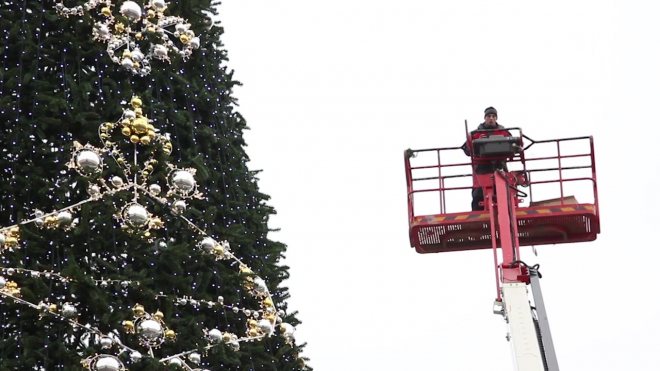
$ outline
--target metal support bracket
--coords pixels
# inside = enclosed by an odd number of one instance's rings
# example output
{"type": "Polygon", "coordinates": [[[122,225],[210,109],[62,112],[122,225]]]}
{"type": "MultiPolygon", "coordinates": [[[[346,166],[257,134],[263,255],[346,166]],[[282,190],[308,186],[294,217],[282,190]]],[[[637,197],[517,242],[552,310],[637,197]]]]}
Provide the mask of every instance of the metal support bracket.
{"type": "Polygon", "coordinates": [[[530,282],[538,319],[541,340],[547,366],[547,371],[559,371],[559,368],[553,343],[546,311],[541,291],[538,272],[536,268],[529,267],[530,278],[530,282]]]}

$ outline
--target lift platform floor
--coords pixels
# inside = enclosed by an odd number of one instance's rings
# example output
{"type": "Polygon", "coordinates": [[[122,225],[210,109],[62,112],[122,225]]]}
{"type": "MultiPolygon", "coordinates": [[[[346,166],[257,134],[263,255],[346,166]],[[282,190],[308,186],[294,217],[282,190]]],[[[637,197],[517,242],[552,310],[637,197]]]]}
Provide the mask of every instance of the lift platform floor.
{"type": "MultiPolygon", "coordinates": [[[[592,204],[575,204],[560,206],[543,206],[523,208],[517,208],[516,214],[519,242],[520,246],[584,242],[595,240],[600,230],[599,220],[596,214],[596,207],[592,204]]],[[[413,218],[410,231],[411,244],[415,247],[418,253],[431,253],[483,249],[492,248],[490,214],[483,211],[472,212],[419,216],[413,218]]]]}

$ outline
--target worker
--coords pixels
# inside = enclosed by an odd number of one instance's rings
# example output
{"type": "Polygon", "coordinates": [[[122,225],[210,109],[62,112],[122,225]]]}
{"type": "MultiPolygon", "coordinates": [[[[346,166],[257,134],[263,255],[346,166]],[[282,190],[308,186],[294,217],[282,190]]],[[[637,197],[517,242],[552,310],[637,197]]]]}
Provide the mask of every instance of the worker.
{"type": "MultiPolygon", "coordinates": [[[[476,130],[470,133],[473,140],[491,135],[496,135],[511,136],[510,132],[502,129],[505,128],[497,123],[498,117],[497,110],[492,107],[488,107],[485,111],[484,122],[479,125],[476,130]],[[478,132],[483,130],[493,130],[490,132],[478,132]]],[[[475,174],[491,174],[500,169],[507,171],[506,160],[494,161],[490,159],[484,159],[474,158],[473,164],[475,164],[474,169],[475,174]]],[[[484,206],[478,204],[484,200],[483,187],[477,187],[472,189],[472,211],[484,210],[484,206]]],[[[471,144],[467,142],[461,147],[466,155],[471,157],[471,144]]]]}

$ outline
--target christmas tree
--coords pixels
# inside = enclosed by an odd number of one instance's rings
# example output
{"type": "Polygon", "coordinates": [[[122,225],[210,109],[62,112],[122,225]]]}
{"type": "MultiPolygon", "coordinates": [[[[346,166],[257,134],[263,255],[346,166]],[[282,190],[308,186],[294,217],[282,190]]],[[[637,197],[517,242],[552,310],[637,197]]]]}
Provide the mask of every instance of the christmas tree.
{"type": "Polygon", "coordinates": [[[275,212],[257,186],[257,172],[248,169],[243,134],[247,123],[236,110],[231,90],[238,84],[225,64],[228,57],[219,39],[223,31],[215,20],[219,3],[208,0],[150,0],[138,1],[88,0],[4,0],[0,9],[0,25],[6,32],[0,43],[0,152],[0,168],[4,174],[0,183],[0,242],[2,262],[0,277],[0,370],[279,370],[306,370],[294,337],[297,316],[286,308],[288,268],[280,262],[286,245],[268,239],[268,218],[275,212]]]}

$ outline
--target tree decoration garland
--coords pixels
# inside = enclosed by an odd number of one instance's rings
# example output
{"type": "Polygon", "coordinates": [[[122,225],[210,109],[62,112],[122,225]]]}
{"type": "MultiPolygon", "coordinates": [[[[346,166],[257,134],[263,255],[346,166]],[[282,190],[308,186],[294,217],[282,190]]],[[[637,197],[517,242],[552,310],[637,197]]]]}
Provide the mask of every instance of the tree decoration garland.
{"type": "Polygon", "coordinates": [[[95,41],[107,43],[107,52],[114,63],[118,64],[135,75],[146,76],[151,72],[151,59],[170,62],[169,54],[175,54],[181,57],[184,61],[191,57],[193,50],[200,48],[200,38],[190,29],[191,25],[185,19],[175,16],[166,16],[167,4],[165,0],[149,0],[142,8],[136,1],[123,1],[119,9],[119,14],[114,13],[115,3],[111,0],[89,0],[84,5],[68,8],[62,3],[57,3],[56,10],[61,16],[83,16],[88,12],[94,20],[92,35],[95,41]]]}

